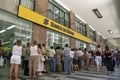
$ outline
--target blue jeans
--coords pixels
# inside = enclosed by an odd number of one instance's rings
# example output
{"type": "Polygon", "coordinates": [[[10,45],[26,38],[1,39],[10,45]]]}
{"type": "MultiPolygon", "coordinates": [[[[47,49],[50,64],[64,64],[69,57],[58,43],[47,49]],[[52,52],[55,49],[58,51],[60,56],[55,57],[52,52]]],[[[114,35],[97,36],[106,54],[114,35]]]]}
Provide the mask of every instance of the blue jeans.
{"type": "Polygon", "coordinates": [[[65,58],[64,61],[64,68],[65,74],[71,74],[71,58],[65,58]]]}
{"type": "Polygon", "coordinates": [[[56,71],[56,59],[53,57],[50,58],[50,63],[51,71],[54,72],[56,71]]]}

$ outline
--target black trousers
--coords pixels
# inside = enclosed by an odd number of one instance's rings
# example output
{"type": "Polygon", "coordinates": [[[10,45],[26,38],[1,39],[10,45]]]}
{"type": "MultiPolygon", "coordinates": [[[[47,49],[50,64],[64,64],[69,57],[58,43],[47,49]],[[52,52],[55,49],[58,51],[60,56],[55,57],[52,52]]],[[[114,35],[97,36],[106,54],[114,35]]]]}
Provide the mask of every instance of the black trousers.
{"type": "Polygon", "coordinates": [[[29,70],[28,66],[29,62],[30,61],[26,60],[24,62],[24,74],[25,76],[29,76],[29,70]]]}
{"type": "Polygon", "coordinates": [[[114,71],[114,64],[112,60],[106,60],[106,67],[108,71],[114,71]]]}

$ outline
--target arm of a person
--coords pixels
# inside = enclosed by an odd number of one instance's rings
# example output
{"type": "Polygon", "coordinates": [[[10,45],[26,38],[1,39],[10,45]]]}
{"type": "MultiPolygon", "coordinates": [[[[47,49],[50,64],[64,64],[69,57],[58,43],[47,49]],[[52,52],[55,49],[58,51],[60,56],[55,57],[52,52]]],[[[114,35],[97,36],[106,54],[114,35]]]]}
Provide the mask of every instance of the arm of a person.
{"type": "Polygon", "coordinates": [[[22,55],[24,55],[24,49],[22,47],[22,55]]]}

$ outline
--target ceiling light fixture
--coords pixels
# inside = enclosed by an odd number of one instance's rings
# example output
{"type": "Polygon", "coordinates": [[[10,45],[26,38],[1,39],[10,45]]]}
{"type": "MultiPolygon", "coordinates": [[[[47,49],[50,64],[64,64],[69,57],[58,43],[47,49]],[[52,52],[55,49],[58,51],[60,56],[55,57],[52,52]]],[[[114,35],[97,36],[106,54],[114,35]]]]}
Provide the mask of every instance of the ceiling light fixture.
{"type": "Polygon", "coordinates": [[[9,30],[15,27],[15,25],[13,25],[7,28],[5,28],[9,30]]]}
{"type": "Polygon", "coordinates": [[[93,11],[96,15],[98,18],[102,18],[103,17],[97,8],[95,9],[93,9],[93,11]]]}
{"type": "Polygon", "coordinates": [[[113,34],[112,30],[108,30],[109,34],[113,34]]]}
{"type": "Polygon", "coordinates": [[[6,31],[5,29],[4,29],[0,31],[0,33],[2,33],[6,31]]]}

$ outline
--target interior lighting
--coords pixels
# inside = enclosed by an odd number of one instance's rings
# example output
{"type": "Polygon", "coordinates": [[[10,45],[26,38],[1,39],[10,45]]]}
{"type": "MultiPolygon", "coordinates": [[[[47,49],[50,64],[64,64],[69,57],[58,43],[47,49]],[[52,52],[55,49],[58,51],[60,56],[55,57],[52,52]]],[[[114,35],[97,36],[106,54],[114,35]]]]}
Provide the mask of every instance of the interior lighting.
{"type": "Polygon", "coordinates": [[[6,31],[5,29],[3,30],[1,30],[0,33],[2,33],[6,31]]]}
{"type": "Polygon", "coordinates": [[[95,9],[93,9],[93,11],[96,15],[98,18],[103,18],[103,17],[97,8],[95,9]]]}
{"type": "Polygon", "coordinates": [[[113,34],[112,30],[108,30],[109,34],[113,34]]]}
{"type": "Polygon", "coordinates": [[[16,26],[14,25],[11,26],[5,29],[9,29],[7,30],[14,28],[16,26]]]}

